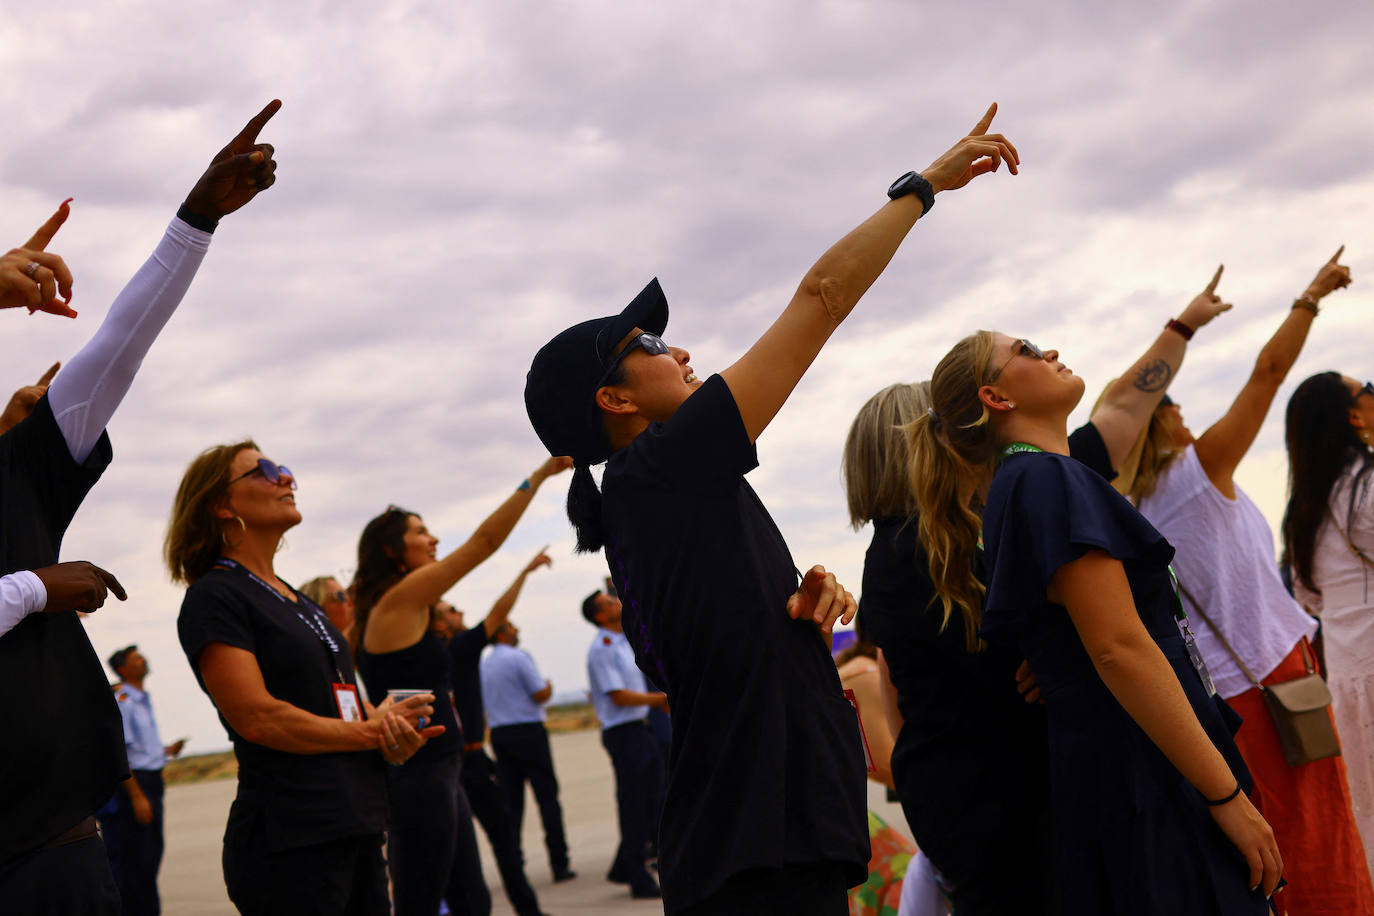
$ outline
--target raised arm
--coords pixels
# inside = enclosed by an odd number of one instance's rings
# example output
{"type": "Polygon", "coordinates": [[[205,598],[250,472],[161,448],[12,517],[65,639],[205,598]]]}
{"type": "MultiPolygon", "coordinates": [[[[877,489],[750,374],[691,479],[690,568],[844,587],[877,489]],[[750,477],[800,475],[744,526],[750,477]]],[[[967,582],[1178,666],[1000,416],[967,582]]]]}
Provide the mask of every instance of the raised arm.
{"type": "Polygon", "coordinates": [[[1191,301],[1178,318],[1169,322],[1163,331],[1139,359],[1109,387],[1090,418],[1107,447],[1112,468],[1118,468],[1147,424],[1181,365],[1190,336],[1232,305],[1224,302],[1215,293],[1224,268],[1220,265],[1210,283],[1191,301]]]}
{"type": "MultiPolygon", "coordinates": [[[[778,412],[827,340],[885,268],[924,210],[916,193],[893,199],[828,250],[807,273],[785,311],[743,357],[721,373],[731,391],[751,440],[756,440],[778,412]]],[[[934,193],[960,188],[979,175],[995,171],[1004,160],[1015,175],[1020,161],[1015,147],[1001,135],[986,133],[998,108],[994,103],[969,135],[936,160],[922,173],[934,193]]]]}
{"type": "Polygon", "coordinates": [[[1195,443],[1198,459],[1213,484],[1224,493],[1231,493],[1233,473],[1257,436],[1277,392],[1300,353],[1318,311],[1318,303],[1329,293],[1350,284],[1350,270],[1337,262],[1343,251],[1343,245],[1322,268],[1303,294],[1293,305],[1278,329],[1261,350],[1253,371],[1226,414],[1209,428],[1195,443]]]}
{"type": "Polygon", "coordinates": [[[188,195],[157,248],[115,300],[99,329],[47,390],[51,407],[75,461],[85,461],[129,388],[144,356],[183,298],[209,246],[210,237],[220,219],[238,209],[276,181],[272,145],[256,143],[257,133],[280,107],[280,101],[270,102],[215,158],[188,195]]]}
{"type": "Polygon", "coordinates": [[[54,214],[33,235],[23,246],[11,250],[0,258],[0,308],[27,307],[30,314],[39,311],[74,318],[77,314],[70,306],[73,278],[62,257],[44,250],[70,214],[70,198],[62,203],[54,214]]]}
{"type": "Polygon", "coordinates": [[[486,518],[463,544],[438,561],[411,571],[398,583],[386,592],[373,609],[373,620],[396,611],[419,608],[427,617],[429,608],[450,588],[493,554],[503,543],[532,501],[534,495],[545,480],[568,469],[572,463],[568,457],[549,457],[490,515],[486,518]]]}
{"type": "Polygon", "coordinates": [[[1244,794],[1236,791],[1238,781],[1199,723],[1174,672],[1139,618],[1122,563],[1101,550],[1094,550],[1058,569],[1051,582],[1047,597],[1065,606],[1101,680],[1125,710],[1190,784],[1209,802],[1209,811],[1250,865],[1252,887],[1263,881],[1266,896],[1273,891],[1282,872],[1282,861],[1271,829],[1244,794]],[[1210,804],[1229,798],[1224,804],[1210,804]]]}
{"type": "Polygon", "coordinates": [[[527,576],[542,566],[551,566],[551,559],[547,554],[548,547],[546,545],[526,566],[506,591],[497,600],[481,624],[489,640],[506,622],[522,589],[527,576]]]}

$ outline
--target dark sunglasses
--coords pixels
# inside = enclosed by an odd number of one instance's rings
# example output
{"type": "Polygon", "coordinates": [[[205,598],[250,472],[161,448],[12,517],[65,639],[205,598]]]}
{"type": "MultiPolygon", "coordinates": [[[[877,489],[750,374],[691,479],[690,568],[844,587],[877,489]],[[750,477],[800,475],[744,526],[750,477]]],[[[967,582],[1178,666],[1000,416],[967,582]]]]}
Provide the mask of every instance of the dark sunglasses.
{"type": "Polygon", "coordinates": [[[1356,398],[1362,395],[1369,395],[1374,396],[1374,381],[1368,381],[1368,379],[1356,394],[1356,398]]]}
{"type": "Polygon", "coordinates": [[[260,474],[270,484],[278,484],[285,478],[289,479],[289,487],[293,490],[298,489],[294,474],[285,465],[278,465],[268,459],[264,458],[258,460],[257,465],[249,471],[231,480],[229,484],[260,474]]]}
{"type": "Polygon", "coordinates": [[[649,355],[662,355],[670,352],[667,344],[659,336],[645,331],[632,339],[611,362],[596,384],[595,389],[603,387],[626,357],[635,349],[642,349],[649,355]]]}
{"type": "Polygon", "coordinates": [[[340,590],[327,594],[326,598],[342,603],[347,601],[346,591],[340,590]]]}
{"type": "Polygon", "coordinates": [[[1013,342],[1012,355],[989,377],[989,382],[993,381],[1000,376],[1010,362],[1019,356],[1030,356],[1042,361],[1046,359],[1045,353],[1036,345],[1025,339],[1020,339],[1013,342]]]}

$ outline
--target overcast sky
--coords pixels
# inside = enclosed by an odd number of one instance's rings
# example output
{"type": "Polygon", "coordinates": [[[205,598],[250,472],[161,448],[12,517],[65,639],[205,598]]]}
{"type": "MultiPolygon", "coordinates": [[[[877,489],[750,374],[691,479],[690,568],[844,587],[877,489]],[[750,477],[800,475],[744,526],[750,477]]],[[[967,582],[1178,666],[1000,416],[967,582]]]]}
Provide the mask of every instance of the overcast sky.
{"type": "MultiPolygon", "coordinates": [[[[855,410],[881,386],[922,379],[959,336],[985,326],[1051,346],[1089,383],[1085,409],[1225,262],[1221,294],[1237,308],[1198,334],[1172,393],[1197,431],[1218,417],[1245,380],[1258,350],[1324,260],[1344,242],[1355,285],[1331,296],[1238,479],[1277,526],[1284,499],[1283,404],[1298,381],[1324,368],[1370,377],[1373,66],[1370,4],[1069,4],[737,3],[273,3],[245,0],[211,14],[187,2],[80,3],[0,24],[4,230],[16,245],[67,195],[74,214],[52,246],[75,270],[77,321],[7,312],[9,358],[0,363],[0,391],[26,384],[85,343],[213,153],[273,96],[285,105],[261,138],[277,146],[278,184],[221,225],[202,270],[110,426],[116,459],[69,529],[62,559],[89,559],[117,573],[131,593],[87,620],[99,655],[135,641],[152,661],[151,689],[165,740],[190,735],[192,753],[228,745],[175,639],[181,590],[170,585],[159,554],[171,499],[186,463],[204,447],[249,435],[298,474],[304,523],[290,533],[277,572],[295,584],[322,573],[350,577],[360,528],[391,501],[419,511],[451,549],[544,457],[522,409],[523,377],[535,349],[563,326],[616,311],[655,275],[671,302],[670,341],[688,348],[701,376],[733,362],[786,304],[804,271],[828,246],[879,206],[893,177],[931,162],[998,100],[996,124],[1021,150],[1022,175],[995,174],[940,197],[760,441],[761,468],[750,476],[803,566],[823,562],[856,590],[868,535],[848,529],[839,474],[840,445],[855,410]]],[[[543,544],[556,563],[532,576],[516,612],[526,645],[559,692],[586,687],[585,650],[593,635],[577,608],[606,572],[600,557],[575,557],[562,505],[567,475],[548,483],[503,550],[449,593],[475,619],[543,544]]]]}

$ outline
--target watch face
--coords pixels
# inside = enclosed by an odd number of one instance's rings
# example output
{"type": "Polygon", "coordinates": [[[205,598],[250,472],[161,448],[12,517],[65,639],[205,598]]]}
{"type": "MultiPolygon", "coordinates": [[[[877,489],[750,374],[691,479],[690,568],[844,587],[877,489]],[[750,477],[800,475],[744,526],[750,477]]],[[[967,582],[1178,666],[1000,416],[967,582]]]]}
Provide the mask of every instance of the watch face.
{"type": "Polygon", "coordinates": [[[908,171],[895,180],[890,187],[888,191],[895,191],[901,188],[910,182],[916,174],[914,171],[908,171]]]}

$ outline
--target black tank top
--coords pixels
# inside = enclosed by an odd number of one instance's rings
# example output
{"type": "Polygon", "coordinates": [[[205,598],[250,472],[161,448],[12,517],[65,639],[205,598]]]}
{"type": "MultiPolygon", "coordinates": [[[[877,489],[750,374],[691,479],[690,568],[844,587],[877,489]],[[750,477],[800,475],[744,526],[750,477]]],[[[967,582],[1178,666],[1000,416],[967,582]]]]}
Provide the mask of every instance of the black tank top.
{"type": "Polygon", "coordinates": [[[375,705],[385,699],[387,691],[394,689],[424,689],[435,694],[433,724],[446,726],[446,732],[432,739],[414,755],[413,760],[437,757],[442,754],[462,750],[463,736],[454,709],[448,653],[439,637],[430,630],[419,641],[401,650],[374,654],[359,647],[358,666],[370,698],[375,705]]]}

